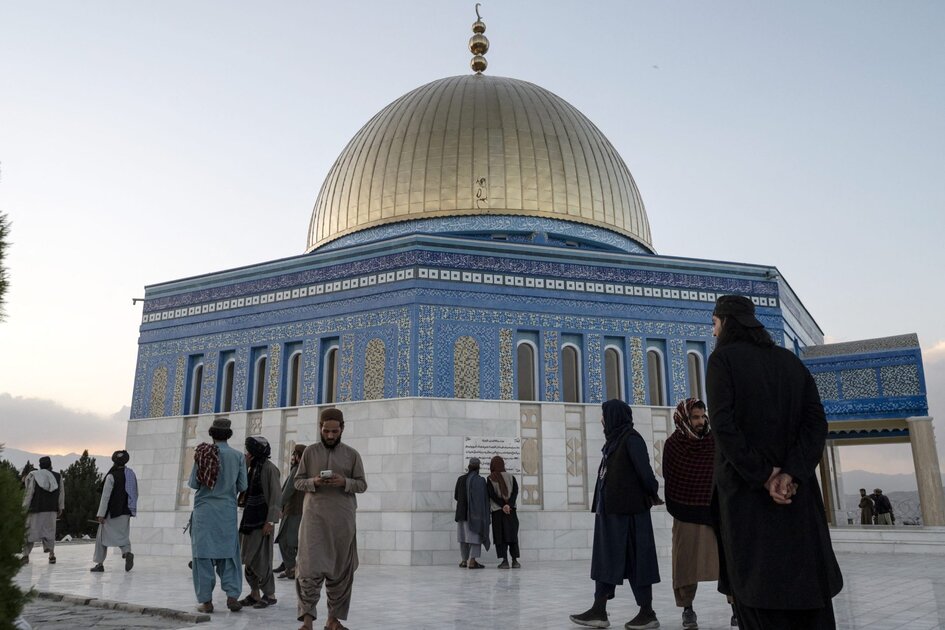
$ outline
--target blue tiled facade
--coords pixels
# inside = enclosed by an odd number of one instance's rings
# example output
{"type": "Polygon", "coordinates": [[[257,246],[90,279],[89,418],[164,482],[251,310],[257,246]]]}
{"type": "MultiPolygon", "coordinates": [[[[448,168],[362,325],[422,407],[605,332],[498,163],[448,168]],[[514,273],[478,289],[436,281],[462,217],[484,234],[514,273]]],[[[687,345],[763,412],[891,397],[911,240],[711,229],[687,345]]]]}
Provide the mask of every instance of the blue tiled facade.
{"type": "MultiPolygon", "coordinates": [[[[666,390],[674,401],[689,392],[686,352],[691,345],[712,349],[711,312],[717,294],[738,293],[752,297],[761,319],[781,344],[801,347],[821,343],[823,335],[774,268],[628,253],[607,240],[600,249],[553,247],[539,238],[494,242],[471,237],[403,233],[402,227],[388,238],[339,246],[288,259],[147,287],[132,408],[132,418],[184,414],[194,364],[204,365],[199,407],[202,412],[222,412],[221,356],[234,357],[233,411],[243,410],[254,403],[254,362],[261,352],[269,356],[262,406],[284,405],[288,378],[286,347],[302,351],[300,402],[304,405],[325,403],[325,349],[337,344],[335,400],[363,400],[367,344],[375,339],[384,345],[383,375],[375,365],[371,378],[383,378],[383,397],[454,397],[456,371],[454,347],[460,336],[476,339],[480,398],[491,399],[515,398],[517,373],[515,346],[522,338],[537,343],[538,399],[559,402],[564,395],[560,350],[565,343],[579,347],[582,402],[599,402],[604,394],[604,346],[619,346],[624,363],[622,390],[632,404],[649,404],[645,356],[648,343],[659,343],[666,351],[666,390]]],[[[888,378],[908,386],[911,374],[894,372],[888,378]]],[[[589,228],[575,225],[575,239],[590,239],[589,228]]],[[[569,224],[560,220],[555,227],[560,237],[569,224]]]]}
{"type": "Polygon", "coordinates": [[[901,336],[806,348],[801,356],[816,381],[831,427],[830,439],[896,438],[908,436],[904,419],[929,414],[921,352],[916,334],[901,336]],[[879,425],[876,429],[863,428],[863,422],[871,420],[903,421],[899,429],[895,424],[879,425]]]}

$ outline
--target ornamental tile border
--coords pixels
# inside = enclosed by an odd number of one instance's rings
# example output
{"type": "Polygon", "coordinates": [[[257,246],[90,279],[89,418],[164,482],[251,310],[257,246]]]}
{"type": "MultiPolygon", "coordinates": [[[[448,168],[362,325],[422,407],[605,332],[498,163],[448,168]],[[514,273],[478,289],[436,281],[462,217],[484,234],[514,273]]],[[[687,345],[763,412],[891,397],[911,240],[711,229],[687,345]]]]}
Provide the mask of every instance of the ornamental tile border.
{"type": "MultiPolygon", "coordinates": [[[[466,267],[433,267],[420,265],[282,290],[258,292],[247,295],[164,310],[147,309],[142,318],[142,324],[158,322],[289,301],[306,300],[311,297],[325,296],[415,279],[450,283],[460,285],[503,286],[578,294],[582,293],[705,303],[714,303],[721,291],[708,291],[697,286],[682,288],[675,284],[602,282],[596,276],[632,276],[633,270],[621,270],[614,268],[594,268],[583,265],[568,265],[568,271],[583,267],[584,277],[572,278],[561,269],[547,270],[544,276],[511,272],[493,273],[509,259],[489,259],[490,265],[478,271],[466,267]]],[[[779,303],[773,295],[751,295],[751,289],[767,289],[763,282],[744,281],[741,287],[721,287],[722,291],[746,294],[758,307],[777,308],[779,303]]],[[[638,278],[658,280],[660,275],[671,276],[674,282],[679,275],[694,284],[707,277],[663,272],[647,272],[638,278]]],[[[511,261],[520,263],[516,268],[527,268],[530,261],[511,261]]],[[[722,285],[727,279],[709,277],[722,285]]],[[[562,267],[559,263],[543,263],[547,266],[562,267]]],[[[155,298],[154,302],[170,298],[155,298]]]]}
{"type": "Polygon", "coordinates": [[[513,330],[510,328],[503,328],[499,330],[499,400],[513,400],[513,387],[514,379],[513,368],[514,364],[512,346],[513,348],[513,330]]]}
{"type": "Polygon", "coordinates": [[[632,404],[641,405],[645,403],[646,397],[646,392],[644,374],[643,338],[633,336],[630,340],[630,348],[633,390],[633,397],[632,404]]]}

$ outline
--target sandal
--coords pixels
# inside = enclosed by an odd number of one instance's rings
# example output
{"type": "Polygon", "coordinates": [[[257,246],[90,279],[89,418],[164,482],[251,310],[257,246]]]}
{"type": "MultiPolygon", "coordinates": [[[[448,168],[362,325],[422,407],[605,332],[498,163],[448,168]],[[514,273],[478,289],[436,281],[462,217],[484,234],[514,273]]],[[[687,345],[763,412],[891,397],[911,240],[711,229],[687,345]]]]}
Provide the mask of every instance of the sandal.
{"type": "Polygon", "coordinates": [[[50,555],[48,560],[49,564],[56,564],[57,560],[55,555],[50,555]]]}
{"type": "Polygon", "coordinates": [[[253,606],[254,609],[262,609],[277,603],[277,599],[271,596],[263,595],[253,606]]]}
{"type": "Polygon", "coordinates": [[[244,598],[237,601],[242,606],[248,607],[253,606],[260,601],[254,598],[250,595],[248,595],[244,598]]]}
{"type": "Polygon", "coordinates": [[[242,605],[236,598],[232,597],[227,597],[227,608],[232,612],[238,612],[242,609],[242,605]]]}
{"type": "Polygon", "coordinates": [[[204,613],[208,614],[213,613],[214,609],[212,601],[207,601],[209,602],[202,603],[197,606],[197,612],[204,613]]]}

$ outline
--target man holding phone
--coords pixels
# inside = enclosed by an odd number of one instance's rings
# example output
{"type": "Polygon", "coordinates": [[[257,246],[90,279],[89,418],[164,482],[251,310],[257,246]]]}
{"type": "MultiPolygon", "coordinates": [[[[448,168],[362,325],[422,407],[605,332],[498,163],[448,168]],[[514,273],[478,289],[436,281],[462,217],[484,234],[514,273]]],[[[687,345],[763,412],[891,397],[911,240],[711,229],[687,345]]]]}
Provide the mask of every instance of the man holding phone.
{"type": "Polygon", "coordinates": [[[364,492],[367,487],[362,460],[359,452],[340,441],[345,426],[343,414],[340,409],[331,408],[323,410],[319,420],[320,442],[307,447],[301,457],[295,479],[295,487],[304,493],[296,572],[296,588],[298,599],[298,620],[303,622],[303,628],[312,628],[323,582],[326,589],[328,604],[328,618],[324,627],[328,630],[346,630],[341,621],[347,619],[354,573],[358,566],[356,539],[356,494],[364,492]]]}

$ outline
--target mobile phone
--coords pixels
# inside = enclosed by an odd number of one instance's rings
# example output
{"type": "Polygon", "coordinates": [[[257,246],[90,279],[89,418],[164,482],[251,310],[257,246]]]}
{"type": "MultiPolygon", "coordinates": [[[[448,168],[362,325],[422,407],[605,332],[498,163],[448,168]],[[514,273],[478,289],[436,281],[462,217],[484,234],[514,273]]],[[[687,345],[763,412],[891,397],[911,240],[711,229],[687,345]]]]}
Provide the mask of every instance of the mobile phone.
{"type": "Polygon", "coordinates": [[[320,478],[325,479],[329,479],[333,477],[333,473],[332,470],[324,470],[319,473],[320,478]]]}

